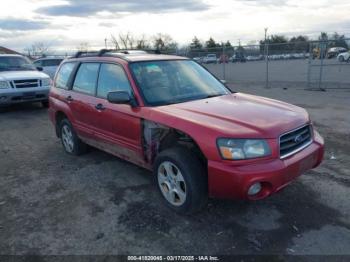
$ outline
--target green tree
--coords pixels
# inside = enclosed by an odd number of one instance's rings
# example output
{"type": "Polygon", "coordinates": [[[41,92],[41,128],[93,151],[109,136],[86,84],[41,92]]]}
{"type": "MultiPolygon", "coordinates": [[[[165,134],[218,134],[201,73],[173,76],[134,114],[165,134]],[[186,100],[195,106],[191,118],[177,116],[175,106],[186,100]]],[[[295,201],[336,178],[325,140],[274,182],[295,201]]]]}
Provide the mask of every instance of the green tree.
{"type": "Polygon", "coordinates": [[[214,48],[220,46],[220,44],[219,46],[211,36],[207,42],[206,40],[206,47],[209,48],[214,48]]]}
{"type": "Polygon", "coordinates": [[[328,39],[328,34],[325,32],[321,32],[320,36],[317,38],[321,41],[327,41],[328,39]]]}
{"type": "Polygon", "coordinates": [[[231,45],[230,41],[228,41],[224,44],[226,48],[231,48],[232,47],[232,43],[231,45]]]}
{"type": "Polygon", "coordinates": [[[345,39],[345,36],[343,35],[339,35],[336,31],[331,37],[332,41],[329,43],[329,47],[341,47],[348,48],[348,45],[345,39]]]}
{"type": "Polygon", "coordinates": [[[288,41],[290,42],[308,42],[309,40],[310,39],[306,36],[301,35],[294,37],[293,37],[288,41]]]}
{"type": "Polygon", "coordinates": [[[288,42],[288,40],[285,36],[281,35],[272,35],[270,39],[269,38],[270,42],[270,43],[275,44],[283,44],[288,42]]]}
{"type": "Polygon", "coordinates": [[[195,35],[194,38],[193,38],[191,43],[190,44],[190,48],[193,49],[201,49],[203,46],[200,41],[195,35]]]}
{"type": "Polygon", "coordinates": [[[289,48],[291,51],[300,52],[308,52],[309,50],[309,39],[307,36],[299,35],[300,36],[292,37],[289,41],[289,48]]]}
{"type": "Polygon", "coordinates": [[[270,37],[266,39],[266,43],[264,39],[260,41],[260,51],[263,52],[264,52],[265,48],[265,44],[268,44],[269,46],[269,53],[271,54],[276,53],[280,53],[285,51],[288,49],[287,42],[288,44],[288,40],[285,36],[281,35],[271,35],[270,37]]]}

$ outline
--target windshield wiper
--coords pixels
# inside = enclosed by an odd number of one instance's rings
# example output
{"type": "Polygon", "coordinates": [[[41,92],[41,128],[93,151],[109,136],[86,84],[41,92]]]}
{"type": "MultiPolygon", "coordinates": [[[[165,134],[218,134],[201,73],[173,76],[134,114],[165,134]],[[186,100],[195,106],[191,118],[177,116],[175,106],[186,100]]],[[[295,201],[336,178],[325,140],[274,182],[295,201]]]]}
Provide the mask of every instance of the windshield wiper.
{"type": "Polygon", "coordinates": [[[220,93],[218,94],[210,94],[205,96],[197,97],[199,96],[195,97],[180,98],[168,100],[160,105],[161,106],[174,104],[187,102],[191,101],[205,99],[220,96],[225,95],[220,93]]]}

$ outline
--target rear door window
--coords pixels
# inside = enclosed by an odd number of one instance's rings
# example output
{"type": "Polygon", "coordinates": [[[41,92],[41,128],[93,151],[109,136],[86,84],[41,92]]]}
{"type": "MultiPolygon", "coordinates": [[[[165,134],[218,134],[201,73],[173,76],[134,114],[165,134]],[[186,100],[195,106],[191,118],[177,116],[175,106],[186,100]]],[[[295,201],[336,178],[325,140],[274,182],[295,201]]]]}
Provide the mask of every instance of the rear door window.
{"type": "Polygon", "coordinates": [[[55,80],[55,87],[64,89],[68,89],[67,84],[71,75],[72,71],[73,71],[76,64],[76,63],[71,62],[63,64],[60,68],[59,71],[55,80]]]}
{"type": "Polygon", "coordinates": [[[75,79],[73,86],[73,90],[79,92],[91,95],[95,95],[95,92],[100,64],[98,63],[82,63],[79,68],[77,73],[75,79]]]}
{"type": "Polygon", "coordinates": [[[131,96],[131,87],[127,77],[122,67],[118,65],[114,64],[102,64],[101,66],[99,78],[98,82],[97,95],[98,97],[103,98],[107,98],[107,94],[110,92],[115,91],[125,91],[129,93],[131,96]]]}

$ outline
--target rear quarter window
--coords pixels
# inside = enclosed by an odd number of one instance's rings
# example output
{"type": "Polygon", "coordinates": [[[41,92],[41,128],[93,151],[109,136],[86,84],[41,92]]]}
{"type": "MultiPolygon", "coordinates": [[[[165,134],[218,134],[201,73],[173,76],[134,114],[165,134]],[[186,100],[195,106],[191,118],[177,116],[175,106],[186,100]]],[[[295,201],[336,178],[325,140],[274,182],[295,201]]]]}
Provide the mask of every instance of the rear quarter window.
{"type": "Polygon", "coordinates": [[[67,84],[72,73],[76,64],[76,63],[71,62],[63,64],[60,68],[59,71],[55,80],[55,87],[57,88],[68,89],[68,88],[67,84]]]}

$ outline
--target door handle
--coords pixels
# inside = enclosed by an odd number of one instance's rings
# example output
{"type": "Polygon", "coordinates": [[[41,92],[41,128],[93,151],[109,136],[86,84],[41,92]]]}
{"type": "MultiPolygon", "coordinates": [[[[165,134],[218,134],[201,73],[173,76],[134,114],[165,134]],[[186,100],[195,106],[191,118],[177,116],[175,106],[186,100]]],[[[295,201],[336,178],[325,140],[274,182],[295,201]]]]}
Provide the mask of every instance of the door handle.
{"type": "Polygon", "coordinates": [[[73,99],[72,96],[68,96],[67,95],[66,100],[70,102],[74,100],[73,99]]]}
{"type": "Polygon", "coordinates": [[[103,106],[104,105],[100,103],[98,104],[94,107],[98,110],[103,110],[107,109],[103,106]]]}

